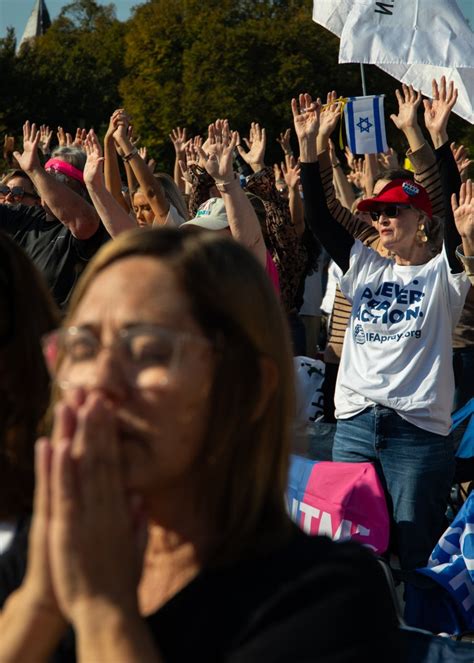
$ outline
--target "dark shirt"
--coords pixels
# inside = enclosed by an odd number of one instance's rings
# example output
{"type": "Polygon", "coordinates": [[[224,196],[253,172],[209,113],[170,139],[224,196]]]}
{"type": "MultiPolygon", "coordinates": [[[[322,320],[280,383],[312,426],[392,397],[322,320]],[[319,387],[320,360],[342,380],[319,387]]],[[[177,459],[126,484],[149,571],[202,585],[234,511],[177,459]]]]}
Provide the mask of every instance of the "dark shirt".
{"type": "MultiPolygon", "coordinates": [[[[396,616],[383,572],[372,553],[353,543],[335,543],[324,537],[309,537],[295,528],[290,541],[271,552],[217,568],[207,568],[163,606],[146,620],[165,663],[205,662],[250,663],[381,663],[394,663],[399,660],[399,635],[396,616]]],[[[16,546],[0,558],[0,608],[5,597],[20,584],[25,565],[26,553],[25,539],[18,538],[16,546]]],[[[68,663],[75,660],[73,635],[71,630],[54,655],[54,663],[68,663]]]]}
{"type": "Polygon", "coordinates": [[[80,274],[87,263],[104,243],[108,240],[109,236],[101,224],[95,234],[87,240],[80,240],[75,238],[66,226],[57,219],[46,214],[45,210],[40,205],[31,207],[20,205],[11,206],[2,204],[0,208],[0,229],[12,237],[14,241],[23,248],[43,274],[55,300],[60,307],[64,308],[68,301],[72,290],[80,274]]]}

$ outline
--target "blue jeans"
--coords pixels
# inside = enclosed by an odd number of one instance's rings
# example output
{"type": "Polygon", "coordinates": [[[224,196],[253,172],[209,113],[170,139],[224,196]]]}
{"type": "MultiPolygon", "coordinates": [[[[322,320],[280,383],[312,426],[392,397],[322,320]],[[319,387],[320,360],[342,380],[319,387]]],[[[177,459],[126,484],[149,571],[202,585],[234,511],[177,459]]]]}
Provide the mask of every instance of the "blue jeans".
{"type": "Polygon", "coordinates": [[[333,451],[333,460],[348,462],[373,462],[386,491],[389,510],[393,516],[392,536],[395,550],[399,553],[401,569],[412,569],[426,565],[427,560],[445,528],[444,516],[455,467],[453,446],[451,436],[444,437],[424,430],[405,421],[394,410],[376,405],[349,419],[338,419],[333,451]]]}

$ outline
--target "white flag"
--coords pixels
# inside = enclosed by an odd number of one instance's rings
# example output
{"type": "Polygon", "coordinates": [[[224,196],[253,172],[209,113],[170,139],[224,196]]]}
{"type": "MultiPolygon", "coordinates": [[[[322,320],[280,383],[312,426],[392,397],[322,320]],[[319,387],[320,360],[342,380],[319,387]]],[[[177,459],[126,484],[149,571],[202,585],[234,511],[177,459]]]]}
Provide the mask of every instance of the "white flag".
{"type": "Polygon", "coordinates": [[[401,82],[412,85],[426,96],[431,96],[431,83],[433,78],[440,79],[444,74],[448,82],[453,81],[459,92],[458,100],[453,111],[474,125],[474,35],[455,0],[313,0],[313,20],[341,37],[342,35],[339,62],[347,62],[349,56],[358,62],[372,62],[401,82]],[[398,26],[401,15],[397,10],[402,7],[408,7],[408,15],[412,17],[412,23],[403,27],[395,41],[389,33],[390,42],[385,41],[385,35],[374,29],[373,16],[377,19],[396,19],[398,26]],[[424,24],[424,35],[429,30],[429,46],[423,46],[419,57],[423,61],[417,64],[402,60],[402,53],[411,59],[417,57],[413,47],[419,31],[418,21],[422,13],[424,17],[428,11],[436,14],[432,22],[424,24]],[[455,52],[463,65],[453,66],[447,61],[455,52]],[[360,18],[369,8],[372,13],[368,15],[369,23],[361,25],[360,18]],[[361,54],[358,30],[362,30],[362,41],[368,50],[361,54]],[[433,59],[440,63],[439,67],[429,61],[428,54],[433,55],[433,59]],[[443,24],[440,31],[434,28],[441,20],[443,24]],[[463,48],[457,48],[462,42],[463,48]],[[459,28],[460,41],[457,33],[459,28]],[[396,62],[400,64],[386,64],[396,62]]]}
{"type": "Polygon", "coordinates": [[[339,62],[344,63],[353,62],[383,64],[425,64],[454,68],[474,66],[474,34],[455,0],[354,0],[352,8],[345,22],[341,35],[339,62]]]}
{"type": "Polygon", "coordinates": [[[341,35],[344,25],[353,7],[353,0],[314,0],[313,9],[313,20],[317,23],[328,29],[338,36],[341,35]]]}
{"type": "Polygon", "coordinates": [[[386,139],[385,124],[383,102],[383,95],[373,95],[375,96],[350,97],[344,108],[346,135],[348,144],[350,149],[353,154],[369,154],[385,152],[388,148],[386,139]]]}

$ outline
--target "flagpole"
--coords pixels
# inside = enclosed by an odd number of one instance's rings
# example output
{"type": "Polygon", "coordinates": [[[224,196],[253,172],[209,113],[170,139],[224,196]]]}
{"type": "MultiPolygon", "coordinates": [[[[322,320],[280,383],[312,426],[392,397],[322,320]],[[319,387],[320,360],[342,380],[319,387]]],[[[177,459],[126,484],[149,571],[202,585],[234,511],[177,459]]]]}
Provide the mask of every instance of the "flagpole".
{"type": "Polygon", "coordinates": [[[362,91],[364,96],[368,95],[367,94],[366,87],[365,72],[363,63],[360,63],[361,78],[362,84],[362,91]]]}

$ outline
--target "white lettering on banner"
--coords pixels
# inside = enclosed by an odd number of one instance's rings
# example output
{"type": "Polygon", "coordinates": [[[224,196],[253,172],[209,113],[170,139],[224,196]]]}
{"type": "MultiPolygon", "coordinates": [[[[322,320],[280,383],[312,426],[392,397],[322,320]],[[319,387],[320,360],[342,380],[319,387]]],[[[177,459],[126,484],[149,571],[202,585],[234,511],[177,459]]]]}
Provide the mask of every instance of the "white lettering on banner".
{"type": "Polygon", "coordinates": [[[311,522],[313,517],[318,519],[320,512],[320,510],[305,503],[301,502],[299,505],[300,511],[304,514],[303,521],[303,529],[307,534],[311,534],[311,522]]]}
{"type": "Polygon", "coordinates": [[[468,571],[474,571],[474,559],[468,556],[468,553],[470,550],[469,546],[465,545],[466,539],[474,534],[474,523],[466,523],[463,531],[460,537],[460,546],[465,562],[468,571]]]}
{"type": "Polygon", "coordinates": [[[291,509],[291,516],[294,521],[298,523],[298,509],[303,514],[301,524],[304,531],[308,534],[315,534],[326,535],[335,540],[347,540],[356,534],[365,537],[370,537],[370,529],[358,524],[356,525],[351,521],[343,519],[334,533],[332,515],[304,502],[300,502],[293,497],[291,509]],[[311,531],[313,520],[319,520],[319,524],[314,532],[311,531]],[[355,525],[354,535],[351,532],[355,525]]]}
{"type": "Polygon", "coordinates": [[[377,13],[388,15],[393,15],[393,11],[389,11],[394,8],[394,4],[389,4],[385,2],[382,2],[378,1],[374,4],[379,8],[374,10],[376,14],[377,13]]]}
{"type": "Polygon", "coordinates": [[[460,573],[455,576],[449,581],[449,585],[455,590],[457,590],[463,585],[466,589],[468,594],[466,598],[462,601],[463,608],[467,611],[471,609],[474,605],[474,598],[470,594],[472,587],[472,582],[469,574],[465,568],[460,573]]]}

